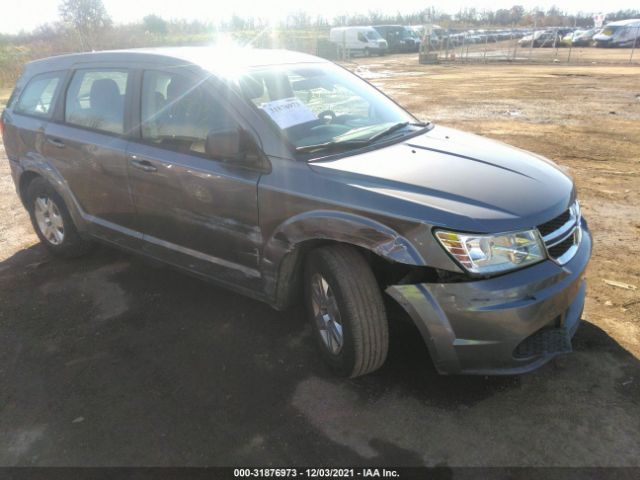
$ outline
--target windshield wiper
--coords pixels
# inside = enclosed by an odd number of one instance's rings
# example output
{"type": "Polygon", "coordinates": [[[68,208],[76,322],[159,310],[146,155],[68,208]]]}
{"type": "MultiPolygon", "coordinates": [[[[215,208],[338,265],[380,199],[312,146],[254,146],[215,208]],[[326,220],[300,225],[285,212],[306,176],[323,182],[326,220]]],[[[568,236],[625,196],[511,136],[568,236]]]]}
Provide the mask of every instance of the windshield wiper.
{"type": "Polygon", "coordinates": [[[305,152],[309,152],[317,150],[335,150],[343,147],[347,148],[352,147],[364,146],[368,144],[368,140],[349,140],[345,141],[331,141],[323,143],[317,144],[308,145],[296,147],[295,151],[301,153],[305,152]]]}
{"type": "Polygon", "coordinates": [[[366,146],[387,135],[410,125],[424,128],[430,126],[429,122],[423,123],[425,122],[400,122],[395,124],[394,124],[370,137],[363,139],[357,139],[338,141],[331,141],[323,143],[296,147],[296,152],[303,153],[318,150],[335,150],[340,148],[359,147],[366,146]]]}
{"type": "Polygon", "coordinates": [[[420,127],[426,127],[431,124],[428,122],[416,122],[412,123],[408,122],[400,122],[395,124],[394,124],[382,131],[368,138],[366,142],[370,143],[374,141],[389,134],[401,129],[409,125],[420,127]]]}

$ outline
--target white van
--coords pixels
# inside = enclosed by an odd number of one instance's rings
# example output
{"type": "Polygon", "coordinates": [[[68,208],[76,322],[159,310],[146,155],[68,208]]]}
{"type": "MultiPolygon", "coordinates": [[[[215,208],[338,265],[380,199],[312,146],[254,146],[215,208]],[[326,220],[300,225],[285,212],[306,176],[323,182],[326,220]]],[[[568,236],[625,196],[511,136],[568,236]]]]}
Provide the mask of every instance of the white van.
{"type": "Polygon", "coordinates": [[[388,44],[375,29],[369,26],[363,27],[339,27],[331,28],[329,38],[331,42],[337,44],[338,48],[353,52],[363,53],[366,56],[373,54],[383,55],[388,50],[388,44]]]}
{"type": "Polygon", "coordinates": [[[635,41],[637,46],[640,46],[640,19],[631,19],[608,23],[598,34],[594,35],[593,39],[597,47],[632,47],[635,41]]]}

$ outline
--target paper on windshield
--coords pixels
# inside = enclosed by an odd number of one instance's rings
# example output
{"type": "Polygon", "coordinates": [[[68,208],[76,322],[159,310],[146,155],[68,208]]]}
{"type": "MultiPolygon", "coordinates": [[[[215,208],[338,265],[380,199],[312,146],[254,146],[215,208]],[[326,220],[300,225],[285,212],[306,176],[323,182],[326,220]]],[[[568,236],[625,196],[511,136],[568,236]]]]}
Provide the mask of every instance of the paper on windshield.
{"type": "Polygon", "coordinates": [[[276,100],[268,102],[262,104],[261,107],[280,128],[284,129],[314,120],[317,120],[317,116],[303,103],[296,97],[288,97],[290,98],[276,100]]]}

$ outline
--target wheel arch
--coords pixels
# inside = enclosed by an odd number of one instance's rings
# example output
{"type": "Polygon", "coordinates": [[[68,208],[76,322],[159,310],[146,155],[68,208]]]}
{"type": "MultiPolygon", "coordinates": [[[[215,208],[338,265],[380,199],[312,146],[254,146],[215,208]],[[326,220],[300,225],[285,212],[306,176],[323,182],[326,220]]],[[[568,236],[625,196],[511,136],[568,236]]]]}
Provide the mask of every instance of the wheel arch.
{"type": "Polygon", "coordinates": [[[407,238],[391,228],[371,219],[350,213],[318,210],[299,215],[286,221],[276,229],[265,244],[262,260],[266,292],[273,300],[274,306],[278,309],[284,309],[296,302],[301,282],[301,277],[306,257],[311,250],[331,244],[341,244],[350,246],[361,252],[371,266],[379,273],[387,267],[428,267],[420,253],[407,238]]]}
{"type": "Polygon", "coordinates": [[[82,210],[76,199],[67,184],[59,173],[48,164],[43,162],[31,161],[25,164],[18,180],[18,194],[24,206],[28,209],[27,202],[27,194],[29,186],[35,179],[41,178],[48,182],[52,187],[61,197],[76,227],[80,230],[84,230],[86,223],[82,210]]]}
{"type": "Polygon", "coordinates": [[[41,174],[31,170],[27,170],[21,174],[19,179],[18,190],[19,196],[24,206],[26,206],[27,202],[27,192],[30,184],[37,178],[44,178],[41,174]]]}

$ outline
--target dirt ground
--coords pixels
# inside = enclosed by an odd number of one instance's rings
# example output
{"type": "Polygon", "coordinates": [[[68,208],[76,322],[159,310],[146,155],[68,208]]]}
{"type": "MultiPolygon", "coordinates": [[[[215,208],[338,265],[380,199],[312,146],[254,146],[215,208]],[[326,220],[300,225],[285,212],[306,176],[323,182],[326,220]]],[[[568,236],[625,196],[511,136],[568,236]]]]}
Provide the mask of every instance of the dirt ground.
{"type": "Polygon", "coordinates": [[[389,360],[379,372],[351,381],[333,378],[319,361],[299,310],[277,313],[266,306],[126,254],[103,248],[83,260],[63,261],[50,258],[38,244],[14,191],[3,150],[0,154],[0,465],[369,465],[514,466],[531,465],[576,466],[640,466],[640,90],[640,68],[624,66],[499,65],[419,66],[412,55],[356,60],[348,66],[423,119],[485,135],[546,156],[569,168],[577,184],[580,200],[594,237],[594,254],[588,273],[589,289],[583,324],[574,340],[574,353],[554,360],[534,373],[517,377],[440,377],[433,371],[426,351],[413,329],[394,324],[389,360]]]}

